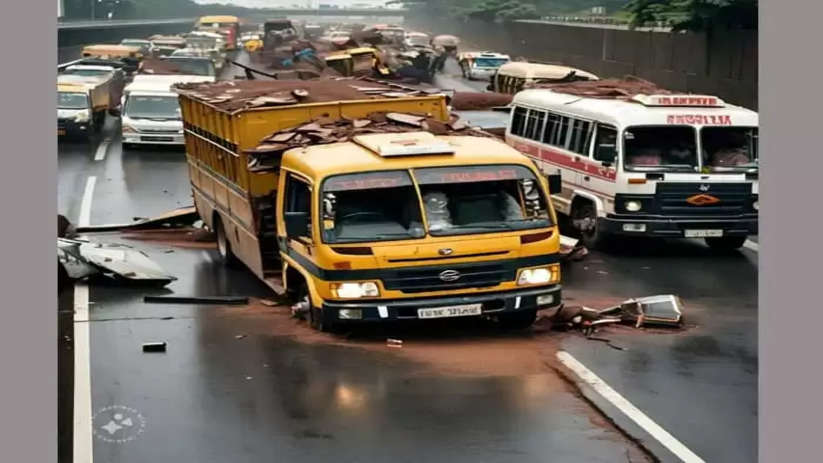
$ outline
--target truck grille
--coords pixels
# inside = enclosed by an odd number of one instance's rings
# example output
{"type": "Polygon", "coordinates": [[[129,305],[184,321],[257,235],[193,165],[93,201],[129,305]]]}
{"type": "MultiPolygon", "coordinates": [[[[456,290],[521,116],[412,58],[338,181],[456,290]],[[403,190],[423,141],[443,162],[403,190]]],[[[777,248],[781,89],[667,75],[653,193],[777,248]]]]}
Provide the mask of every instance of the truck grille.
{"type": "Polygon", "coordinates": [[[468,267],[452,266],[439,266],[422,269],[396,270],[388,276],[383,278],[383,284],[387,290],[398,290],[408,293],[413,293],[468,288],[493,287],[505,281],[511,281],[515,279],[515,270],[500,264],[489,264],[485,265],[476,265],[468,267]],[[459,278],[452,281],[444,281],[440,276],[443,271],[459,271],[459,278]]]}
{"type": "Polygon", "coordinates": [[[745,213],[752,198],[752,184],[746,183],[657,183],[656,200],[660,214],[668,216],[718,216],[737,215],[745,213]],[[708,195],[718,199],[718,202],[711,204],[697,205],[687,202],[688,198],[701,194],[708,195]],[[708,187],[701,190],[701,186],[708,187]]]}
{"type": "Polygon", "coordinates": [[[141,133],[150,134],[177,134],[179,130],[180,129],[157,129],[145,130],[146,129],[138,131],[141,133]]]}

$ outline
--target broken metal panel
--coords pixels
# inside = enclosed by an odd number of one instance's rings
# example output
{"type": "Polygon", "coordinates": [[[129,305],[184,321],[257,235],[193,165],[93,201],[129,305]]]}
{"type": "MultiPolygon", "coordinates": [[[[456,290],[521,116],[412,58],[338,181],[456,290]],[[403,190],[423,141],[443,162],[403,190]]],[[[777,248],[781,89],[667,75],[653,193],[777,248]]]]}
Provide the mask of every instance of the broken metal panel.
{"type": "Polygon", "coordinates": [[[177,278],[169,274],[142,252],[123,245],[105,245],[98,243],[84,243],[79,245],[79,255],[89,263],[99,268],[102,273],[110,273],[117,277],[134,281],[153,282],[166,284],[176,280],[177,278]]]}
{"type": "Polygon", "coordinates": [[[620,306],[624,320],[635,322],[637,327],[649,324],[679,325],[682,318],[682,302],[677,296],[671,295],[659,295],[627,300],[620,306]]]}

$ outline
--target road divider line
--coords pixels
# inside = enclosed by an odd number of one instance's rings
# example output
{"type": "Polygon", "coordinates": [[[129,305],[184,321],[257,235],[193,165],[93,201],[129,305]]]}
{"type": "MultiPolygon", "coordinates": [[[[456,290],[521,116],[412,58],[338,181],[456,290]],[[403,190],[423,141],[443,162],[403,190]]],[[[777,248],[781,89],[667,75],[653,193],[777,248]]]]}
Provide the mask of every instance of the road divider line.
{"type": "Polygon", "coordinates": [[[744,247],[745,247],[755,252],[759,252],[759,243],[750,240],[746,240],[744,243],[744,247]]]}
{"type": "Polygon", "coordinates": [[[559,361],[573,372],[584,382],[633,421],[681,460],[688,463],[705,463],[705,461],[693,452],[626,399],[595,374],[567,352],[559,351],[556,355],[559,361]]]}
{"type": "Polygon", "coordinates": [[[94,159],[96,161],[100,161],[104,160],[107,153],[108,148],[112,141],[111,139],[105,139],[98,145],[94,159]]]}
{"type": "Polygon", "coordinates": [[[90,224],[91,204],[96,180],[96,176],[90,176],[87,180],[81,202],[79,218],[78,219],[78,226],[82,227],[89,226],[90,224]]]}
{"type": "Polygon", "coordinates": [[[92,425],[92,418],[90,360],[89,317],[88,311],[89,303],[89,295],[88,286],[84,283],[77,283],[74,288],[74,322],[73,326],[74,352],[74,377],[73,432],[73,462],[93,463],[92,425]]]}

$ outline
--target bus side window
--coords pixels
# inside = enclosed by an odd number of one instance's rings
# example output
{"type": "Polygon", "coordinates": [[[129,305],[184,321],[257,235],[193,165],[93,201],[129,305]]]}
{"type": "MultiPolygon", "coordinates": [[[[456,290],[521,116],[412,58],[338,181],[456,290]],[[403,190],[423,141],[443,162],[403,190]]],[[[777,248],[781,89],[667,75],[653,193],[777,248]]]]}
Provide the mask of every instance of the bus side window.
{"type": "Polygon", "coordinates": [[[592,158],[605,164],[615,164],[617,156],[617,131],[614,126],[603,124],[598,124],[596,128],[595,142],[593,146],[592,158]]]}
{"type": "Polygon", "coordinates": [[[527,138],[539,141],[542,128],[546,112],[531,109],[529,112],[527,120],[526,130],[523,136],[527,138]]]}
{"type": "Polygon", "coordinates": [[[571,120],[570,123],[571,129],[571,133],[569,146],[568,150],[588,156],[589,150],[589,145],[592,129],[592,123],[588,121],[578,120],[571,120]]]}
{"type": "Polygon", "coordinates": [[[513,112],[512,120],[511,125],[511,132],[513,135],[522,136],[524,133],[526,121],[526,118],[528,110],[522,107],[516,107],[513,112]]]}

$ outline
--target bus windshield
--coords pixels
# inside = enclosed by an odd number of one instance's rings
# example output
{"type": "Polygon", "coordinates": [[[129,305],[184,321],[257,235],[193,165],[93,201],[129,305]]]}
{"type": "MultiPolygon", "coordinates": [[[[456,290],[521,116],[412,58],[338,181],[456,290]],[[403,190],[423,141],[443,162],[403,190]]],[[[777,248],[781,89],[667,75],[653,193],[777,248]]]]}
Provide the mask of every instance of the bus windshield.
{"type": "Polygon", "coordinates": [[[734,171],[754,169],[758,168],[758,155],[757,151],[758,139],[758,129],[754,127],[703,127],[701,131],[701,140],[703,159],[703,165],[713,171],[720,171],[729,170],[734,171]]]}
{"type": "Polygon", "coordinates": [[[419,186],[423,201],[429,232],[432,236],[441,236],[519,230],[548,227],[552,225],[546,200],[539,186],[538,180],[530,170],[522,166],[512,165],[481,166],[439,167],[414,169],[414,174],[419,186]]]}
{"type": "Polygon", "coordinates": [[[58,109],[88,109],[88,97],[85,93],[73,92],[58,92],[57,105],[58,109]]]}
{"type": "Polygon", "coordinates": [[[628,128],[624,132],[624,168],[628,171],[685,171],[692,172],[697,171],[699,166],[696,148],[696,135],[695,128],[691,126],[637,126],[628,128]]]}
{"type": "Polygon", "coordinates": [[[181,110],[176,96],[160,96],[138,95],[133,95],[128,98],[125,109],[124,114],[129,117],[134,118],[176,120],[181,120],[181,110]]]}
{"type": "Polygon", "coordinates": [[[421,238],[425,235],[422,223],[418,198],[409,174],[405,171],[385,171],[332,176],[324,182],[322,191],[323,229],[323,241],[327,243],[343,243],[421,238]]]}

